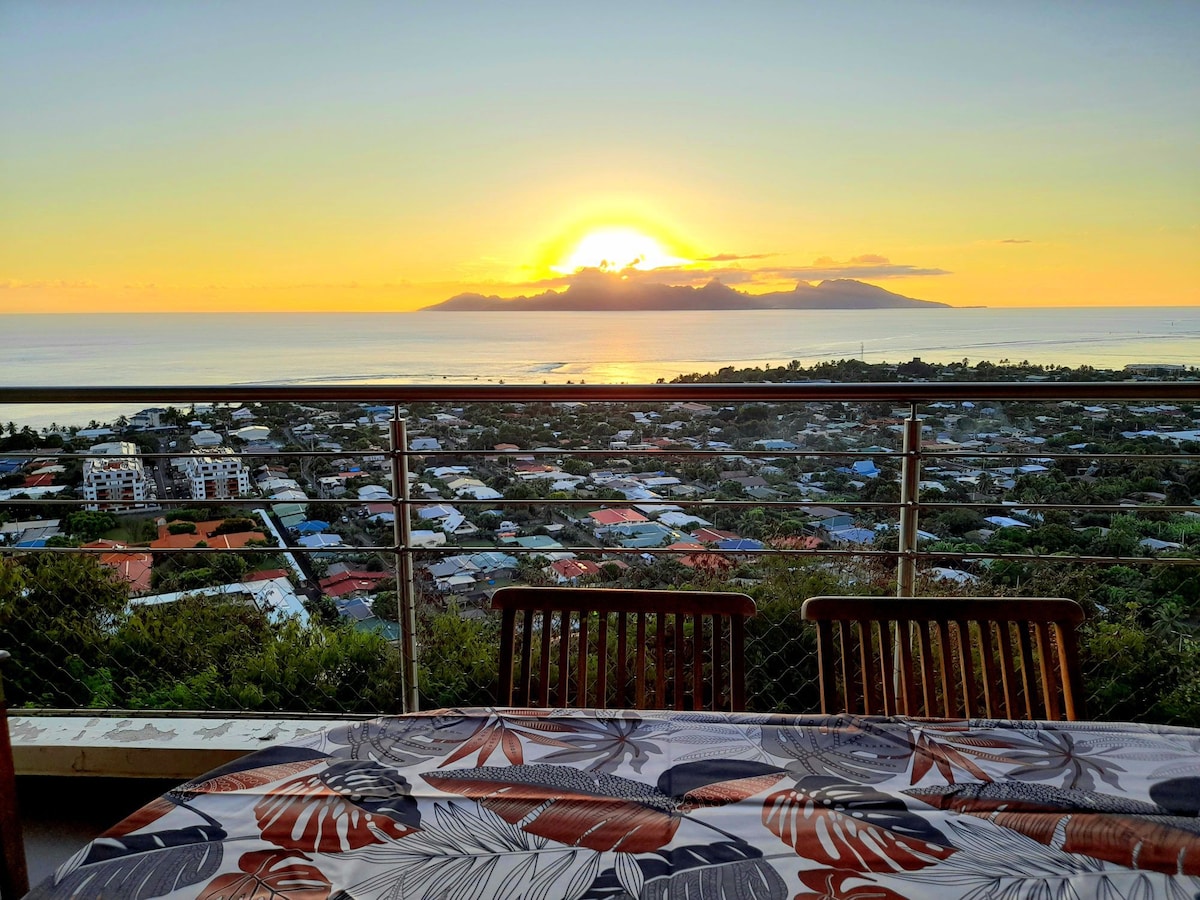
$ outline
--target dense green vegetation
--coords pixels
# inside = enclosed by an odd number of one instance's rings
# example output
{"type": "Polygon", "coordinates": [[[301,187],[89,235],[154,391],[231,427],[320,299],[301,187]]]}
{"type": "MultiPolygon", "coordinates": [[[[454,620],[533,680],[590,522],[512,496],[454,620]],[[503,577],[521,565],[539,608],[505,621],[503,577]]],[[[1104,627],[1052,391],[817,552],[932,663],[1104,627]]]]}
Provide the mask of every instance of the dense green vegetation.
{"type": "Polygon", "coordinates": [[[347,625],[274,623],[255,607],[227,599],[194,597],[168,604],[129,607],[127,586],[91,557],[34,554],[0,560],[0,645],[11,648],[16,662],[6,674],[7,693],[14,704],[56,708],[213,709],[372,712],[399,708],[398,665],[394,648],[379,635],[358,631],[347,625]]]}

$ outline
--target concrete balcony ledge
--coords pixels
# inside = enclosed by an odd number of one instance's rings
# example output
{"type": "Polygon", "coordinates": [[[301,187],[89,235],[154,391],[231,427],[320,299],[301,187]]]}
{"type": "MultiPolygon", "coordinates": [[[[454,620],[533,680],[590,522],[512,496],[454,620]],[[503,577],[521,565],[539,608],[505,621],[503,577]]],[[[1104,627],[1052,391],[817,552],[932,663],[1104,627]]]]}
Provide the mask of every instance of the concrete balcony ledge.
{"type": "Polygon", "coordinates": [[[312,717],[269,717],[232,713],[150,714],[146,715],[103,712],[26,713],[10,710],[9,724],[16,771],[19,776],[87,776],[111,778],[150,778],[180,781],[193,778],[237,758],[279,742],[290,741],[361,716],[320,718],[312,717]]]}

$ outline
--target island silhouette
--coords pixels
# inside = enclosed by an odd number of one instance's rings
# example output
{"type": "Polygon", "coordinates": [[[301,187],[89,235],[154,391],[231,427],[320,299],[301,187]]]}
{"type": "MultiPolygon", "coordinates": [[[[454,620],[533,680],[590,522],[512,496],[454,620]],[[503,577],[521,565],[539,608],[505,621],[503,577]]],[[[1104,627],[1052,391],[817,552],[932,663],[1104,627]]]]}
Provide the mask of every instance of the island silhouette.
{"type": "Polygon", "coordinates": [[[540,294],[507,298],[476,293],[462,293],[442,302],[426,307],[422,311],[447,312],[533,311],[622,311],[801,309],[857,309],[948,308],[949,304],[912,298],[854,279],[832,279],[813,284],[801,280],[793,290],[758,294],[741,292],[714,279],[701,287],[681,286],[625,279],[606,273],[596,272],[587,276],[580,273],[564,291],[548,290],[540,294]]]}

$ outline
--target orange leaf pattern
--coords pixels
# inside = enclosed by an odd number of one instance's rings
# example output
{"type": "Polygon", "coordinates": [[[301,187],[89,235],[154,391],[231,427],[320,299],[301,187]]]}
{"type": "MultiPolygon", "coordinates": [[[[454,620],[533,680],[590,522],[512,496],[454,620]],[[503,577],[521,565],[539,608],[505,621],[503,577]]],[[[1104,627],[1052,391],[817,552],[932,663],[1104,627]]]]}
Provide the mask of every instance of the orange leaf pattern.
{"type": "Polygon", "coordinates": [[[1200,897],[1200,731],[1159,726],[1080,722],[961,721],[872,717],[610,710],[536,710],[485,708],[445,710],[347,724],[253,754],[170,791],[92,842],[29,894],[32,899],[121,896],[142,900],[394,900],[398,898],[588,900],[695,898],[702,900],[961,900],[1000,896],[1015,900],[1064,896],[1120,898],[1200,897]]]}

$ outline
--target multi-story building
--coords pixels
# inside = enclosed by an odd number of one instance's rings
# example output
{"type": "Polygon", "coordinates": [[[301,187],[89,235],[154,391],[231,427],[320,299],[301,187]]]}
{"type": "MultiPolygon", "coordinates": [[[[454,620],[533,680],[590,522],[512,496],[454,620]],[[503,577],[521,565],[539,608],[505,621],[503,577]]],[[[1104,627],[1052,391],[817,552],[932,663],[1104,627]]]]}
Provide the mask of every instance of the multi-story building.
{"type": "MultiPolygon", "coordinates": [[[[241,459],[235,456],[214,455],[201,451],[194,451],[184,462],[184,468],[188,478],[192,499],[233,499],[250,492],[250,475],[243,465],[241,459]]],[[[222,446],[214,453],[225,454],[233,452],[222,446]]]]}
{"type": "Polygon", "coordinates": [[[84,460],[82,486],[86,510],[105,510],[115,512],[146,508],[151,498],[151,489],[136,445],[130,442],[116,441],[93,445],[88,452],[95,455],[84,460]]]}

